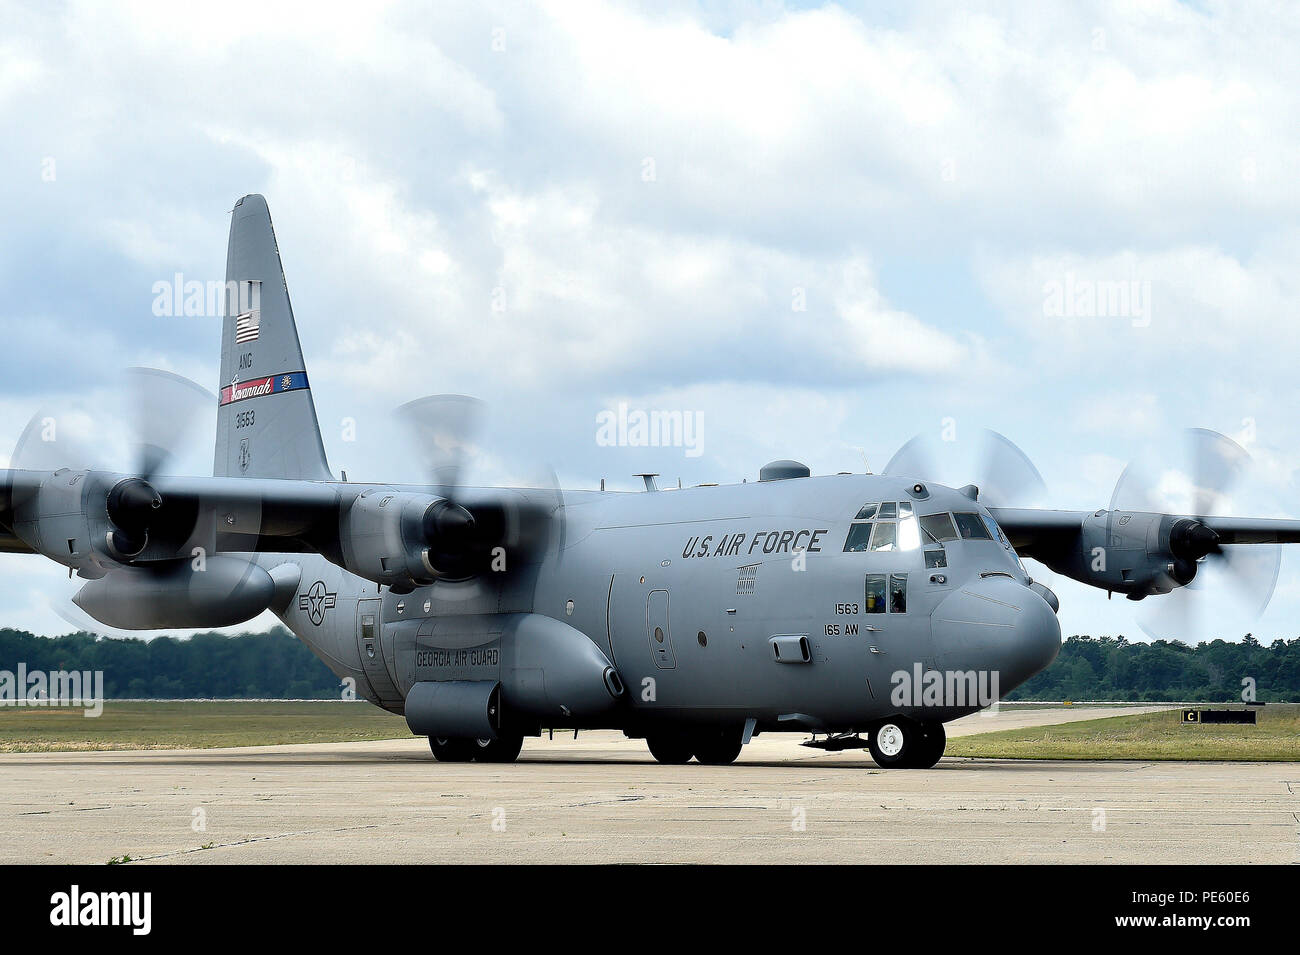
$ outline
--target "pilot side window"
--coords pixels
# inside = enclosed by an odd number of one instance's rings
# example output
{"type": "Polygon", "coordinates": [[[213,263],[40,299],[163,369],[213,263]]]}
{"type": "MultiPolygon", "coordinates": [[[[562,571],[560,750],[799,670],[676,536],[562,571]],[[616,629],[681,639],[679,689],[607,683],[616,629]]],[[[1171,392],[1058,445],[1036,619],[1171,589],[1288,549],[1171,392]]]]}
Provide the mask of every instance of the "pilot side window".
{"type": "Polygon", "coordinates": [[[867,574],[866,578],[864,607],[867,614],[886,613],[886,591],[887,579],[885,574],[867,574]]]}
{"type": "Polygon", "coordinates": [[[874,519],[878,505],[874,503],[868,504],[864,504],[853,520],[861,521],[874,519]]]}
{"type": "Polygon", "coordinates": [[[846,552],[865,552],[868,548],[872,525],[868,523],[854,523],[851,527],[843,549],[846,552]]]}
{"type": "Polygon", "coordinates": [[[959,513],[953,515],[962,539],[975,539],[992,540],[991,536],[980,515],[976,513],[959,513]]]}
{"type": "Polygon", "coordinates": [[[890,574],[890,613],[905,613],[907,608],[907,574],[890,574]]]}
{"type": "Polygon", "coordinates": [[[958,535],[950,515],[945,513],[920,516],[920,526],[927,543],[933,542],[935,543],[953,540],[957,540],[958,535]]]}
{"type": "Polygon", "coordinates": [[[1010,544],[999,525],[990,517],[984,516],[983,520],[986,526],[993,536],[996,539],[1005,547],[1010,547],[1010,544]]]}

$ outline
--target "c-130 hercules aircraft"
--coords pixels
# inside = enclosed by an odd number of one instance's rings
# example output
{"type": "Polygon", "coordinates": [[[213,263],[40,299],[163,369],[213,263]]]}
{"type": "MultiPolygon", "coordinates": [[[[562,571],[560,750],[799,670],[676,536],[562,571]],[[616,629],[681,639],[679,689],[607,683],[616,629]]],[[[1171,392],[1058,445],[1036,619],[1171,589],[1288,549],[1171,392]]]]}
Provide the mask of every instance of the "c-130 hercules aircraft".
{"type": "MultiPolygon", "coordinates": [[[[267,203],[253,194],[235,204],[230,230],[213,477],[162,474],[168,448],[182,426],[174,410],[196,400],[197,386],[163,372],[142,372],[141,464],[131,474],[96,470],[71,459],[55,470],[17,466],[38,441],[41,421],[33,418],[0,482],[0,550],[45,555],[85,579],[75,603],[102,624],[125,629],[209,628],[238,624],[270,608],[337,675],[372,703],[404,716],[440,761],[513,761],[525,738],[553,728],[613,728],[646,741],[658,762],[727,764],[757,732],[803,732],[827,750],[866,744],[880,767],[930,767],[943,755],[944,723],[984,707],[1050,664],[1061,646],[1055,594],[1026,574],[1020,553],[1080,582],[1138,599],[1183,588],[1207,559],[1231,562],[1234,547],[1300,541],[1300,521],[1229,518],[1112,508],[1089,512],[999,506],[973,485],[949,488],[908,467],[915,455],[900,453],[883,474],[815,476],[791,460],[767,465],[756,482],[659,492],[648,475],[645,493],[462,486],[458,451],[477,407],[461,397],[424,398],[402,409],[431,472],[426,487],[336,481],[326,459],[267,203]]],[[[1218,484],[1240,448],[1214,435],[1200,484],[1218,484]]]]}

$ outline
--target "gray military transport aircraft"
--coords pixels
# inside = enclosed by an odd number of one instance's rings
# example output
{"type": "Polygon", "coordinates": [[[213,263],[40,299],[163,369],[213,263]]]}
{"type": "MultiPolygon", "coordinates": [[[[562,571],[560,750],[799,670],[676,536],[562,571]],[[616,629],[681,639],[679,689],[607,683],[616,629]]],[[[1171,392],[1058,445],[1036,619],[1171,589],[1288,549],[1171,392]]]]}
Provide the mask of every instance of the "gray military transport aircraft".
{"type": "MultiPolygon", "coordinates": [[[[23,467],[50,420],[33,418],[0,482],[0,551],[42,554],[86,580],[73,600],[96,621],[121,629],[211,628],[239,624],[269,608],[341,679],[374,704],[404,716],[440,761],[513,761],[525,738],[553,728],[613,728],[644,740],[658,762],[729,764],[757,732],[802,732],[826,750],[866,746],[881,767],[931,767],[945,750],[944,723],[984,707],[1050,664],[1061,646],[1055,594],[1028,575],[1018,555],[1031,556],[1062,575],[1135,599],[1172,592],[1190,583],[1205,560],[1231,564],[1240,545],[1300,542],[1300,521],[1210,517],[1208,504],[1186,515],[1112,508],[1084,512],[1001,506],[975,485],[951,488],[907,467],[913,456],[902,452],[884,473],[817,476],[791,460],[766,465],[755,482],[659,491],[650,475],[639,492],[469,487],[459,481],[464,439],[478,410],[472,400],[449,396],[421,399],[401,409],[431,479],[424,487],[340,482],[328,467],[267,203],[249,194],[234,207],[229,237],[214,470],[210,478],[163,474],[169,448],[188,421],[175,411],[203,400],[199,386],[163,372],[136,371],[141,403],[139,466],[129,473],[102,471],[77,460],[23,467]]],[[[1204,432],[1198,485],[1210,490],[1244,453],[1227,439],[1204,432]]]]}

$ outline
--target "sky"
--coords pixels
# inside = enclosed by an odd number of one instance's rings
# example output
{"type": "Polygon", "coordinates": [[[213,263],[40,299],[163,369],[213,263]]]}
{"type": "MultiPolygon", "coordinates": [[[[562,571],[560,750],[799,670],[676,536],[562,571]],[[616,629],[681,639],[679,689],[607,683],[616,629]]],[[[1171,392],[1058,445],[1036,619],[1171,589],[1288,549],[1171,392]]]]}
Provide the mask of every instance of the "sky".
{"type": "MultiPolygon", "coordinates": [[[[356,480],[419,481],[419,463],[393,432],[392,408],[425,393],[467,393],[489,402],[489,422],[472,479],[503,484],[550,464],[566,487],[638,488],[635,472],[659,471],[665,484],[752,480],[767,460],[795,457],[817,473],[879,470],[913,434],[958,436],[949,469],[984,427],[1015,440],[1045,480],[1052,507],[1106,508],[1127,461],[1176,444],[1183,428],[1206,427],[1233,437],[1252,453],[1254,474],[1220,503],[1225,513],[1299,517],[1300,428],[1294,416],[1300,337],[1293,333],[1300,247],[1300,9],[1293,5],[1149,2],[1042,4],[517,3],[314,5],[310,15],[277,3],[0,4],[0,202],[0,329],[0,467],[38,409],[111,408],[128,365],[166,367],[217,390],[220,314],[158,315],[156,283],[222,281],[230,209],[241,194],[263,193],[271,208],[330,463],[356,480]],[[699,429],[693,447],[611,446],[597,437],[600,417],[619,408],[689,414],[699,429]]],[[[59,612],[76,586],[62,567],[30,557],[0,557],[0,623],[52,634],[71,629],[59,612]]],[[[1297,636],[1300,554],[1284,553],[1274,601],[1256,622],[1206,588],[1196,619],[1223,638],[1297,636]]],[[[1063,632],[1142,636],[1137,606],[1030,567],[1060,595],[1063,632]]],[[[1176,489],[1175,455],[1160,458],[1154,482],[1176,489]]],[[[210,469],[210,429],[186,464],[210,469]]]]}

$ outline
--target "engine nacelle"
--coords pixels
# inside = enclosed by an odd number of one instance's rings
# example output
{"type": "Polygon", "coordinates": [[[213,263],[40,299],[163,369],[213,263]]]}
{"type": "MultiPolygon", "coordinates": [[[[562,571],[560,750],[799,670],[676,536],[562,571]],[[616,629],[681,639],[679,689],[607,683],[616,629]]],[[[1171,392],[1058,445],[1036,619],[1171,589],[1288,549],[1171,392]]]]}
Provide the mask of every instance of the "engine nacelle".
{"type": "Polygon", "coordinates": [[[1033,555],[1055,571],[1090,585],[1126,595],[1136,600],[1155,594],[1162,594],[1190,583],[1196,574],[1199,560],[1217,548],[1217,535],[1204,524],[1193,518],[1145,512],[1110,512],[1102,510],[1090,515],[1082,524],[1078,538],[1072,546],[1033,555]]]}
{"type": "Polygon", "coordinates": [[[51,474],[37,486],[15,493],[12,504],[14,516],[13,532],[37,552],[90,578],[102,577],[119,557],[110,550],[108,543],[111,533],[105,501],[109,489],[94,472],[62,469],[51,474]]]}
{"type": "Polygon", "coordinates": [[[446,570],[451,561],[440,559],[440,552],[453,553],[467,542],[475,520],[464,508],[437,496],[373,487],[358,495],[340,518],[340,547],[344,566],[348,571],[402,593],[442,578],[456,576],[446,570]]]}
{"type": "Polygon", "coordinates": [[[15,534],[39,553],[92,579],[102,577],[108,570],[146,556],[153,560],[164,560],[180,555],[176,552],[193,525],[192,515],[166,511],[159,493],[143,478],[96,471],[60,469],[43,478],[38,484],[12,490],[12,504],[15,534]]]}

